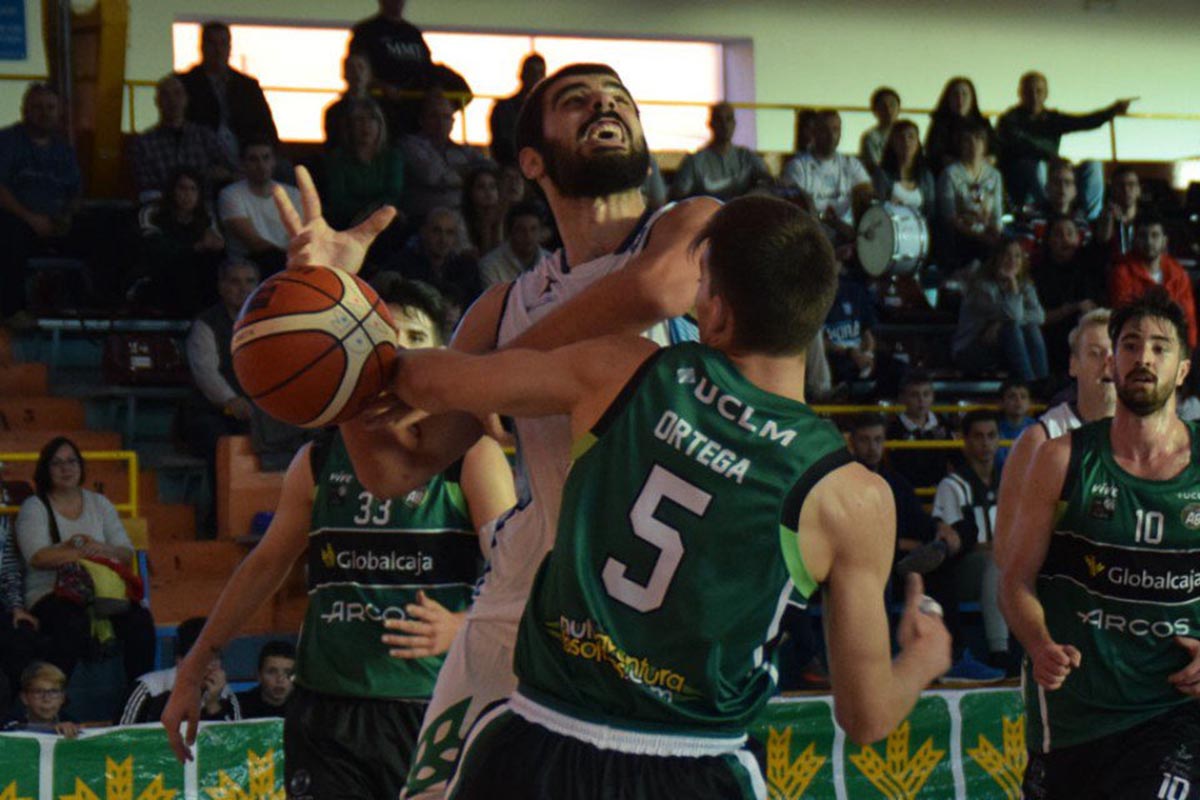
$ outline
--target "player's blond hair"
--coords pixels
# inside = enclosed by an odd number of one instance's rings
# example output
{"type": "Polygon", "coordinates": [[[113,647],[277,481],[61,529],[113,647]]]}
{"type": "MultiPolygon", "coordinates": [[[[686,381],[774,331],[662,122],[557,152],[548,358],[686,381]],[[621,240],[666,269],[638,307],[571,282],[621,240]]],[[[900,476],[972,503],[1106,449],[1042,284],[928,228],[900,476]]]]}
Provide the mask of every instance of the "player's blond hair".
{"type": "Polygon", "coordinates": [[[1070,332],[1068,336],[1068,343],[1071,354],[1075,356],[1078,342],[1084,331],[1091,326],[1099,326],[1107,330],[1112,312],[1107,308],[1096,308],[1080,317],[1078,323],[1070,332]]]}

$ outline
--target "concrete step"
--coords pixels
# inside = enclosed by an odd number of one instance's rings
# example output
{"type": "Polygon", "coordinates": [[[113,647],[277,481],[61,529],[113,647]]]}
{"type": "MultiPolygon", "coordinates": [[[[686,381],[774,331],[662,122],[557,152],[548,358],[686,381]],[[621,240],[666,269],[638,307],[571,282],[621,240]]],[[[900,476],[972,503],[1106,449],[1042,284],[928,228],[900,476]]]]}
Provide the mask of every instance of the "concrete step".
{"type": "Polygon", "coordinates": [[[195,507],[189,504],[150,502],[143,502],[140,507],[140,514],[147,519],[151,542],[193,542],[196,538],[196,518],[195,507]]]}

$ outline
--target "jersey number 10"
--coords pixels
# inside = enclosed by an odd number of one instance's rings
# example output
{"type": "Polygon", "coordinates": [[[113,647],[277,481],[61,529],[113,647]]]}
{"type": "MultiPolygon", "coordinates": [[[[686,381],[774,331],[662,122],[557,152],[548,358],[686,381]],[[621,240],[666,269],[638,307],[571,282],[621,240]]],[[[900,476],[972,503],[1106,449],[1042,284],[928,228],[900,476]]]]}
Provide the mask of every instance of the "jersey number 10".
{"type": "Polygon", "coordinates": [[[1141,509],[1135,509],[1136,519],[1135,543],[1158,544],[1162,542],[1164,527],[1164,516],[1162,512],[1154,511],[1146,512],[1141,509]]]}

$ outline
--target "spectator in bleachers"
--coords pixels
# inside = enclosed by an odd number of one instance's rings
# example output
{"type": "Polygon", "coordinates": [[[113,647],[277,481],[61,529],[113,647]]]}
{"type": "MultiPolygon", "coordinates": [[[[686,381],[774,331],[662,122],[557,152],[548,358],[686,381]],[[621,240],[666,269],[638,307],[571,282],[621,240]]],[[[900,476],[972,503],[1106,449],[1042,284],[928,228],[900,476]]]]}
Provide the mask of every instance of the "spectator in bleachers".
{"type": "Polygon", "coordinates": [[[175,170],[164,185],[162,200],[148,208],[142,216],[139,277],[134,289],[135,303],[162,312],[185,317],[191,316],[215,298],[216,271],[225,247],[224,239],[217,231],[204,199],[204,181],[201,173],[188,167],[175,170]]]}
{"type": "Polygon", "coordinates": [[[798,158],[802,155],[810,152],[812,146],[815,139],[815,131],[817,123],[818,111],[810,108],[796,110],[794,116],[794,135],[793,158],[798,158]]]}
{"type": "Polygon", "coordinates": [[[956,459],[953,470],[938,485],[931,513],[937,525],[936,541],[945,547],[945,559],[939,567],[925,574],[926,590],[941,604],[946,625],[953,639],[954,665],[941,680],[948,682],[998,681],[1004,678],[1006,670],[978,662],[966,647],[962,633],[960,602],[976,600],[980,603],[991,664],[1007,665],[1008,629],[998,605],[997,596],[999,573],[991,556],[1000,472],[995,460],[999,435],[996,417],[990,412],[972,411],[965,415],[961,424],[963,447],[961,458],[956,459]]]}
{"type": "MultiPolygon", "coordinates": [[[[173,689],[179,664],[192,649],[206,622],[205,617],[192,617],[179,624],[176,634],[175,667],[144,673],[137,679],[127,697],[119,721],[120,726],[156,722],[161,716],[173,689]]],[[[200,718],[209,721],[233,721],[242,719],[240,704],[237,697],[228,684],[220,656],[216,655],[208,660],[204,674],[200,718]]]]}
{"type": "Polygon", "coordinates": [[[491,136],[490,157],[502,166],[516,166],[517,158],[515,141],[517,118],[522,104],[530,91],[546,74],[546,65],[544,57],[533,51],[523,59],[520,69],[520,87],[515,95],[496,101],[490,114],[489,125],[491,136]]]}
{"type": "Polygon", "coordinates": [[[260,650],[257,663],[257,685],[237,694],[242,719],[254,719],[284,716],[288,700],[292,693],[296,659],[296,648],[290,641],[276,640],[266,643],[260,650]]]}
{"type": "Polygon", "coordinates": [[[231,49],[231,33],[228,25],[219,21],[208,21],[201,28],[201,62],[179,77],[187,92],[187,119],[213,131],[231,163],[236,161],[246,142],[253,140],[278,143],[278,134],[270,107],[257,80],[234,69],[229,64],[231,49]]]}
{"type": "Polygon", "coordinates": [[[500,170],[493,163],[474,167],[466,176],[462,193],[461,213],[465,224],[470,249],[476,258],[491,252],[505,241],[505,204],[499,190],[500,170]]]}
{"type": "Polygon", "coordinates": [[[1078,193],[1076,171],[1069,161],[1055,158],[1048,164],[1044,199],[1033,205],[1024,207],[1020,215],[1024,220],[1033,224],[1034,235],[1039,241],[1045,234],[1045,227],[1037,223],[1056,217],[1069,217],[1075,220],[1081,241],[1085,244],[1089,243],[1092,237],[1092,229],[1087,217],[1078,201],[1078,193]]]}
{"type": "MultiPolygon", "coordinates": [[[[34,474],[35,493],[21,504],[16,524],[18,545],[26,567],[25,605],[39,621],[40,631],[51,640],[47,659],[70,677],[78,661],[93,651],[93,606],[81,603],[81,597],[58,591],[60,581],[72,581],[79,574],[82,560],[113,564],[121,570],[133,565],[134,548],[113,504],[102,495],[82,488],[86,466],[78,447],[67,437],[53,437],[40,451],[34,474]]],[[[153,665],[155,637],[153,617],[140,603],[130,602],[123,612],[108,616],[116,639],[122,646],[126,680],[130,682],[153,665]]]]}
{"type": "MultiPolygon", "coordinates": [[[[11,515],[0,515],[0,718],[5,714],[20,683],[21,672],[37,653],[39,640],[37,636],[38,620],[26,610],[24,567],[17,549],[15,533],[12,529],[11,515]]],[[[0,504],[8,505],[8,498],[0,482],[0,504]]]]}
{"type": "MultiPolygon", "coordinates": [[[[215,466],[217,441],[221,436],[248,434],[252,410],[251,402],[242,392],[233,368],[231,348],[234,321],[242,305],[258,285],[260,278],[259,268],[252,262],[232,259],[222,263],[218,271],[217,289],[220,300],[197,316],[192,325],[186,341],[186,354],[195,389],[184,404],[181,427],[184,438],[191,452],[205,459],[211,487],[216,487],[215,466]]],[[[205,533],[213,533],[213,519],[204,522],[205,533]]]]}
{"type": "Polygon", "coordinates": [[[1044,313],[1043,337],[1047,347],[1048,363],[1053,374],[1061,374],[1066,370],[1069,353],[1066,339],[1080,316],[1106,303],[1107,297],[1105,254],[1096,243],[1083,245],[1077,220],[1069,216],[1052,217],[1047,225],[1040,256],[1034,264],[1033,278],[1044,313]]]}
{"type": "Polygon", "coordinates": [[[909,120],[898,120],[892,126],[878,167],[874,172],[874,183],[876,195],[882,201],[904,205],[920,212],[932,231],[936,206],[936,179],[923,152],[916,124],[909,120]]]}
{"type": "Polygon", "coordinates": [[[751,150],[733,143],[733,136],[736,129],[736,115],[733,106],[724,101],[711,106],[709,117],[710,141],[705,147],[683,158],[671,184],[670,197],[675,200],[705,195],[727,200],[741,196],[756,188],[771,185],[772,178],[766,165],[758,154],[751,150]]]}
{"type": "Polygon", "coordinates": [[[461,204],[464,179],[470,169],[488,163],[474,148],[456,143],[451,138],[456,113],[454,107],[440,90],[430,90],[425,96],[421,106],[418,132],[403,137],[400,141],[406,163],[406,188],[404,209],[412,223],[420,223],[433,208],[444,207],[457,210],[461,204]]]}
{"type": "Polygon", "coordinates": [[[971,279],[962,304],[951,346],[953,360],[958,368],[972,375],[1002,370],[1027,382],[1043,381],[1048,375],[1046,349],[1041,327],[1046,317],[1030,275],[1029,261],[1018,241],[1007,241],[1000,245],[971,279]]]}
{"type": "Polygon", "coordinates": [[[850,274],[844,263],[839,272],[837,293],[823,325],[825,341],[825,350],[834,383],[845,383],[868,379],[875,373],[875,341],[872,330],[878,322],[873,300],[865,285],[856,277],[850,274]]]}
{"type": "Polygon", "coordinates": [[[1114,257],[1128,254],[1133,250],[1136,223],[1138,218],[1141,193],[1140,179],[1136,170],[1128,165],[1118,165],[1111,175],[1110,182],[1110,197],[1096,224],[1096,240],[1107,247],[1114,257]]]}
{"type": "MultiPolygon", "coordinates": [[[[1000,141],[999,164],[1012,202],[1019,207],[1031,202],[1037,204],[1045,199],[1046,168],[1049,162],[1057,158],[1063,134],[1095,129],[1127,111],[1132,100],[1118,100],[1106,108],[1083,115],[1066,114],[1046,107],[1048,84],[1044,74],[1032,71],[1022,75],[1019,84],[1019,104],[1009,109],[999,118],[998,131],[1000,141]]],[[[1103,184],[1102,170],[1097,162],[1084,162],[1078,169],[1079,184],[1083,187],[1082,203],[1088,219],[1095,219],[1101,211],[1103,184]]]]}
{"type": "MultiPolygon", "coordinates": [[[[1001,440],[1016,440],[1024,430],[1036,422],[1029,414],[1031,403],[1031,390],[1028,383],[1019,379],[1010,377],[1001,384],[999,392],[1000,414],[998,418],[999,436],[1001,440]]],[[[1002,469],[1010,447],[1005,446],[998,449],[996,457],[997,466],[1002,469]]]]}
{"type": "Polygon", "coordinates": [[[1186,271],[1168,252],[1168,238],[1161,218],[1143,213],[1137,220],[1134,250],[1114,264],[1109,274],[1109,298],[1113,308],[1132,302],[1154,286],[1161,286],[1176,304],[1183,308],[1188,324],[1188,349],[1195,349],[1197,343],[1196,310],[1191,279],[1186,271]]]}
{"type": "MultiPolygon", "coordinates": [[[[349,115],[352,107],[360,101],[372,100],[370,92],[371,76],[370,64],[365,54],[358,52],[350,52],[343,61],[343,77],[347,87],[345,92],[324,110],[323,127],[325,138],[325,148],[327,152],[346,148],[351,144],[349,115]]],[[[394,131],[387,130],[394,136],[394,131]]]]}
{"type": "Polygon", "coordinates": [[[134,138],[131,155],[132,167],[139,203],[146,203],[159,199],[167,190],[166,185],[170,177],[180,169],[187,169],[204,177],[206,185],[213,186],[236,179],[237,163],[221,146],[213,131],[187,119],[188,94],[180,78],[170,73],[156,84],[155,101],[159,114],[159,123],[134,138]]]}
{"type": "Polygon", "coordinates": [[[945,84],[934,111],[926,134],[925,153],[931,168],[936,174],[940,174],[945,168],[959,160],[961,150],[960,144],[963,127],[980,128],[984,131],[987,142],[987,152],[996,153],[996,136],[990,124],[979,109],[977,95],[973,82],[965,77],[957,76],[952,78],[945,84]]]}
{"type": "MultiPolygon", "coordinates": [[[[912,369],[901,379],[899,400],[905,409],[893,418],[886,431],[887,439],[895,441],[921,441],[950,439],[949,430],[931,409],[934,402],[934,387],[930,375],[923,370],[912,369]]],[[[889,457],[889,464],[917,488],[932,487],[945,475],[947,459],[945,451],[933,450],[894,450],[889,457]]]]}
{"type": "MultiPolygon", "coordinates": [[[[224,188],[218,198],[218,215],[224,231],[230,257],[253,260],[267,277],[285,266],[289,236],[280,216],[273,195],[276,182],[272,177],[275,166],[275,143],[264,139],[250,139],[242,143],[241,165],[245,178],[224,188]]],[[[280,183],[294,204],[299,208],[300,196],[296,187],[280,183]]]]}
{"type": "Polygon", "coordinates": [[[32,256],[66,249],[80,199],[81,175],[74,150],[63,134],[61,97],[50,84],[32,83],[23,97],[21,122],[0,131],[0,242],[0,317],[8,317],[24,309],[28,259],[32,256]]]}
{"type": "Polygon", "coordinates": [[[870,99],[870,107],[877,121],[876,125],[865,132],[861,137],[859,157],[869,173],[879,168],[883,158],[892,127],[900,113],[901,102],[898,93],[890,87],[880,87],[873,92],[870,99]]]}
{"type": "Polygon", "coordinates": [[[531,202],[523,202],[509,206],[505,220],[505,241],[481,259],[479,269],[483,290],[494,285],[514,280],[523,272],[531,268],[548,255],[541,243],[545,226],[543,212],[538,204],[531,202]]]}
{"type": "Polygon", "coordinates": [[[62,712],[67,699],[66,692],[67,676],[57,667],[47,662],[33,662],[23,670],[20,681],[20,698],[23,709],[10,715],[0,726],[0,732],[23,731],[55,734],[70,739],[76,738],[80,731],[79,723],[62,712]]]}
{"type": "Polygon", "coordinates": [[[378,0],[379,14],[355,24],[348,50],[352,53],[362,53],[368,60],[372,75],[372,87],[381,93],[389,127],[395,137],[415,132],[419,99],[406,95],[423,91],[429,86],[433,69],[430,50],[419,29],[404,19],[405,0],[378,0]]]}
{"type": "Polygon", "coordinates": [[[943,169],[937,183],[937,199],[940,247],[940,265],[950,271],[970,267],[975,261],[982,261],[1000,240],[1004,197],[1004,188],[1000,172],[988,162],[988,130],[977,122],[967,120],[959,126],[958,159],[943,169]]]}
{"type": "Polygon", "coordinates": [[[792,158],[784,167],[781,183],[801,189],[811,197],[818,215],[824,223],[835,228],[853,223],[853,198],[856,191],[873,191],[869,174],[857,158],[838,153],[837,148],[840,142],[842,126],[839,112],[825,109],[817,114],[814,130],[814,139],[810,150],[792,158]]]}
{"type": "Polygon", "coordinates": [[[451,313],[452,321],[456,322],[461,313],[478,297],[482,290],[477,262],[462,252],[462,243],[465,238],[465,226],[458,211],[447,208],[433,208],[427,215],[418,233],[412,237],[391,267],[408,279],[422,281],[434,287],[447,299],[454,309],[451,313]]]}
{"type": "MultiPolygon", "coordinates": [[[[327,154],[324,160],[324,193],[322,205],[328,223],[339,229],[350,228],[384,205],[390,205],[399,209],[403,201],[405,174],[404,158],[399,151],[388,146],[387,124],[381,107],[371,98],[346,101],[344,115],[347,127],[344,145],[327,154]]],[[[392,223],[398,226],[404,224],[400,221],[392,223]]]]}

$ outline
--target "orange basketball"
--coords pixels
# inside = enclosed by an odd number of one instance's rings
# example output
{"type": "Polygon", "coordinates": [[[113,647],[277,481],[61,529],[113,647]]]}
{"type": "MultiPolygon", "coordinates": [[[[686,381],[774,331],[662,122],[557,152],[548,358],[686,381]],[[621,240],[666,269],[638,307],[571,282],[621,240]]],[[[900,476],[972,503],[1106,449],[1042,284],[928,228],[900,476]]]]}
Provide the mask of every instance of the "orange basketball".
{"type": "Polygon", "coordinates": [[[383,390],[395,357],[396,334],[388,307],[365,282],[342,270],[315,267],[287,269],[269,278],[248,298],[236,322],[231,346],[234,369],[243,391],[259,408],[276,419],[297,426],[315,428],[344,422],[357,414],[365,402],[383,390]]]}

